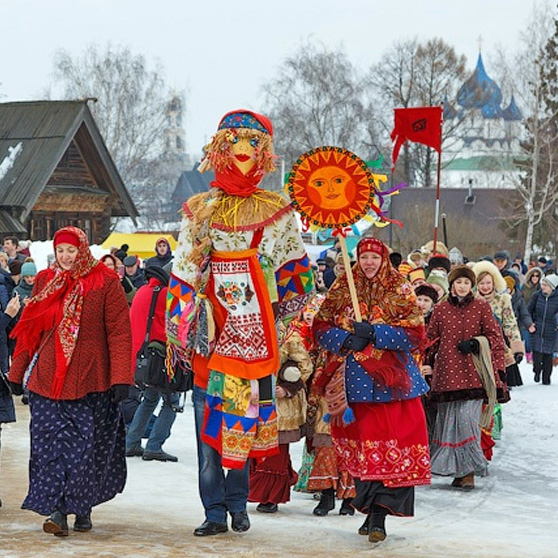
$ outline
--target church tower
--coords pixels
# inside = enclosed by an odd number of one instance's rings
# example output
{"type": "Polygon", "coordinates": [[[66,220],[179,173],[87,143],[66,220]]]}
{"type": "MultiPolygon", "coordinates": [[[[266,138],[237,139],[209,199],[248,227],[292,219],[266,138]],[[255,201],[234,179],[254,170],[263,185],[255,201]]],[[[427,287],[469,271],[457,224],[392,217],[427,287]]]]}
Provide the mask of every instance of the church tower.
{"type": "Polygon", "coordinates": [[[480,52],[476,67],[472,74],[458,91],[455,105],[444,102],[444,121],[449,123],[457,119],[461,121],[451,142],[444,151],[443,184],[450,187],[514,188],[518,170],[514,162],[520,153],[519,140],[523,116],[512,94],[509,104],[504,109],[502,91],[496,82],[487,75],[480,52]]]}
{"type": "Polygon", "coordinates": [[[183,125],[183,99],[174,92],[167,106],[166,114],[167,120],[167,126],[164,132],[165,138],[165,157],[171,159],[175,159],[178,161],[184,161],[185,157],[185,131],[183,125]]]}

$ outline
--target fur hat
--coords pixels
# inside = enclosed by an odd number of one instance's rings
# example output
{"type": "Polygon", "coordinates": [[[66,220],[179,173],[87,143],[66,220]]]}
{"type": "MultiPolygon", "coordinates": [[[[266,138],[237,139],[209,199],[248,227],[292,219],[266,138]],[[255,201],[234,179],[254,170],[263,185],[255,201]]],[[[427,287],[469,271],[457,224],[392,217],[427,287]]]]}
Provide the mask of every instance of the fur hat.
{"type": "Polygon", "coordinates": [[[502,293],[506,291],[507,287],[506,283],[502,275],[496,266],[496,265],[491,262],[485,260],[477,262],[473,265],[472,269],[478,281],[480,276],[486,273],[490,274],[493,280],[495,290],[499,293],[502,293]]]}
{"type": "Polygon", "coordinates": [[[438,270],[433,270],[429,275],[427,279],[427,284],[435,284],[439,286],[443,289],[445,294],[447,294],[449,290],[449,284],[447,276],[444,275],[444,273],[438,270]]]}
{"type": "Polygon", "coordinates": [[[448,257],[442,254],[436,253],[431,256],[428,261],[428,268],[431,272],[433,269],[440,268],[445,269],[446,273],[449,273],[451,269],[451,263],[448,257]]]}
{"type": "Polygon", "coordinates": [[[476,283],[476,277],[475,272],[471,268],[466,265],[460,265],[453,268],[450,272],[448,276],[448,281],[450,288],[454,281],[462,277],[466,278],[470,280],[473,287],[476,283]]]}
{"type": "Polygon", "coordinates": [[[418,286],[414,290],[416,296],[424,296],[428,297],[432,300],[435,305],[438,300],[438,293],[433,287],[428,284],[423,284],[418,286]]]}
{"type": "Polygon", "coordinates": [[[558,275],[554,274],[548,274],[542,278],[543,283],[544,282],[554,290],[558,287],[558,275]]]}
{"type": "MultiPolygon", "coordinates": [[[[441,254],[449,257],[449,253],[448,249],[445,244],[437,240],[436,245],[436,254],[441,254]]],[[[430,241],[423,245],[420,249],[422,253],[428,255],[432,254],[434,246],[434,241],[430,241]]]]}

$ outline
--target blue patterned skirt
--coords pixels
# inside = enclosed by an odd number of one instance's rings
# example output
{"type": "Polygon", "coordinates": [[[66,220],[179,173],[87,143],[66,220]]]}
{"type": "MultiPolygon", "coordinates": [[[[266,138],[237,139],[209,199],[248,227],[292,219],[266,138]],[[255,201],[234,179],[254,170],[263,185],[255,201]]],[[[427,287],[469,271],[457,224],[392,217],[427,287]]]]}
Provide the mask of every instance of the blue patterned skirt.
{"type": "Polygon", "coordinates": [[[29,399],[31,418],[30,428],[31,444],[29,471],[29,492],[22,506],[43,515],[49,515],[56,509],[68,514],[86,515],[96,505],[109,500],[124,489],[126,479],[125,430],[120,406],[112,402],[110,392],[88,394],[79,400],[52,400],[31,392],[29,399]]]}

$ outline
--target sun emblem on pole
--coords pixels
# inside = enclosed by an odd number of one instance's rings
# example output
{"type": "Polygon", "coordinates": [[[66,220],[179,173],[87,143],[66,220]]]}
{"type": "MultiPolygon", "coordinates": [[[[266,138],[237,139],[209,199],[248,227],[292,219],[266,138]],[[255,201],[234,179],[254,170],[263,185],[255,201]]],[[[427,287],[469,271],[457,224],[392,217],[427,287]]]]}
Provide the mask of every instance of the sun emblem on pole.
{"type": "Polygon", "coordinates": [[[300,156],[291,170],[286,188],[291,199],[293,207],[298,211],[304,221],[309,225],[326,228],[342,229],[349,226],[363,218],[371,209],[376,210],[374,202],[375,190],[374,179],[366,163],[353,153],[343,148],[324,146],[311,150],[300,156]]]}

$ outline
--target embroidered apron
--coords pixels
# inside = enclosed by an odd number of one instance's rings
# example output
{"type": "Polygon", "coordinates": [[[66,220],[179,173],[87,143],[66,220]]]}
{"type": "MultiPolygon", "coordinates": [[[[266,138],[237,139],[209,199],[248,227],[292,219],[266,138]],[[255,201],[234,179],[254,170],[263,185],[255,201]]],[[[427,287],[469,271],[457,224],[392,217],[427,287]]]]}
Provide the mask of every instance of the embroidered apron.
{"type": "Polygon", "coordinates": [[[257,250],[263,230],[256,231],[249,250],[235,252],[211,252],[211,277],[207,291],[213,306],[217,335],[208,366],[211,371],[209,377],[202,440],[220,453],[223,467],[232,468],[243,468],[248,458],[265,457],[278,453],[277,415],[274,400],[274,384],[273,377],[279,367],[278,343],[273,311],[264,274],[258,260],[257,250]]]}

